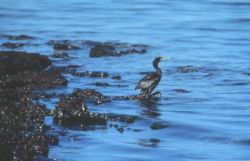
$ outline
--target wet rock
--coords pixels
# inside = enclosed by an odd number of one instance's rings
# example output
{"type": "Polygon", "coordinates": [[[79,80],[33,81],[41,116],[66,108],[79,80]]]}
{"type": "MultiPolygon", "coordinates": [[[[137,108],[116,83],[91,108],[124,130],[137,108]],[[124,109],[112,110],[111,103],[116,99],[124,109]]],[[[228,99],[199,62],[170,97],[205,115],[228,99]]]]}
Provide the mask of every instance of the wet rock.
{"type": "Polygon", "coordinates": [[[10,161],[14,160],[17,161],[24,161],[37,160],[38,157],[47,158],[48,156],[48,150],[49,144],[57,145],[58,141],[57,136],[48,135],[46,134],[50,127],[44,124],[45,115],[51,112],[42,104],[36,102],[33,98],[37,97],[33,91],[33,89],[42,89],[66,84],[65,80],[59,72],[44,71],[44,69],[51,65],[51,61],[46,57],[35,54],[23,52],[5,51],[7,52],[0,51],[0,118],[0,146],[1,160],[10,161]]]}
{"type": "Polygon", "coordinates": [[[156,122],[152,123],[150,127],[152,130],[156,130],[163,129],[169,127],[169,125],[167,123],[163,122],[156,122]]]}
{"type": "Polygon", "coordinates": [[[107,87],[111,85],[107,83],[97,82],[93,84],[96,86],[105,87],[107,87]]]}
{"type": "Polygon", "coordinates": [[[107,96],[106,96],[99,92],[93,89],[86,89],[82,90],[80,89],[76,89],[74,90],[72,95],[76,97],[85,98],[86,101],[95,103],[96,104],[101,104],[109,102],[111,102],[111,98],[107,96]]]}
{"type": "Polygon", "coordinates": [[[132,45],[124,43],[116,43],[108,42],[106,43],[98,43],[94,44],[90,51],[90,57],[94,58],[95,57],[112,56],[119,56],[131,54],[142,54],[146,53],[148,45],[132,44],[132,45]]]}
{"type": "Polygon", "coordinates": [[[64,53],[55,53],[50,57],[55,58],[61,58],[65,59],[69,58],[69,55],[68,54],[63,52],[64,53]]]}
{"type": "Polygon", "coordinates": [[[27,40],[34,39],[34,37],[26,35],[4,35],[2,36],[11,40],[27,40]]]}
{"type": "Polygon", "coordinates": [[[35,91],[34,94],[35,94],[32,98],[35,100],[43,99],[47,99],[48,101],[48,99],[57,97],[57,94],[55,93],[51,93],[39,91],[35,91]]]}
{"type": "Polygon", "coordinates": [[[1,97],[0,100],[0,136],[0,152],[5,152],[1,154],[1,159],[8,161],[9,160],[26,161],[33,160],[38,155],[43,155],[47,158],[49,141],[47,141],[46,130],[47,132],[48,128],[43,122],[45,115],[45,106],[38,103],[34,103],[30,97],[26,95],[19,94],[19,90],[12,90],[11,93],[5,94],[5,90],[1,89],[0,92],[1,97]]]}
{"type": "Polygon", "coordinates": [[[98,124],[101,125],[106,125],[107,121],[114,121],[130,123],[134,122],[137,117],[133,116],[116,114],[108,113],[110,114],[104,114],[89,112],[86,105],[85,100],[90,100],[98,103],[102,103],[107,101],[111,101],[110,98],[94,90],[88,89],[83,90],[79,89],[75,89],[71,95],[67,96],[62,96],[54,112],[54,121],[59,124],[65,126],[71,126],[76,125],[85,126],[98,124]]]}
{"type": "Polygon", "coordinates": [[[84,129],[85,126],[94,125],[107,125],[107,121],[111,121],[129,123],[133,123],[139,117],[134,116],[117,114],[109,113],[107,114],[95,113],[87,111],[81,109],[71,108],[73,106],[70,106],[66,111],[66,112],[58,107],[55,112],[54,118],[54,122],[59,124],[63,126],[75,126],[77,125],[84,129]],[[75,114],[79,114],[80,115],[75,115],[75,114]]]}
{"type": "Polygon", "coordinates": [[[109,127],[114,127],[119,133],[123,133],[125,129],[125,126],[120,126],[117,124],[110,124],[109,127]]]}
{"type": "Polygon", "coordinates": [[[77,50],[81,49],[81,48],[75,45],[73,45],[71,41],[67,40],[58,41],[50,40],[48,43],[48,44],[53,46],[54,50],[77,50]]]}
{"type": "Polygon", "coordinates": [[[13,51],[0,51],[0,62],[1,60],[0,69],[0,74],[16,74],[17,72],[26,71],[24,70],[35,71],[39,71],[44,69],[50,65],[51,65],[51,62],[47,57],[39,55],[40,54],[34,53],[21,52],[13,51]]]}
{"type": "Polygon", "coordinates": [[[107,44],[97,44],[99,45],[95,45],[92,49],[91,47],[90,56],[91,57],[95,57],[110,56],[119,56],[116,54],[118,54],[115,50],[114,46],[107,44]]]}
{"type": "Polygon", "coordinates": [[[54,47],[55,50],[77,50],[82,48],[75,46],[74,46],[70,44],[55,44],[54,47]]]}
{"type": "Polygon", "coordinates": [[[8,43],[3,43],[2,46],[9,48],[17,48],[21,47],[25,45],[24,43],[14,43],[6,42],[8,43]]]}
{"type": "Polygon", "coordinates": [[[128,87],[128,85],[116,84],[111,84],[104,82],[95,82],[97,83],[92,83],[90,84],[95,86],[102,87],[112,87],[110,86],[114,87],[118,87],[119,88],[124,87],[128,87]]]}
{"type": "Polygon", "coordinates": [[[109,77],[109,74],[107,72],[95,71],[91,72],[87,71],[83,72],[77,72],[73,73],[73,75],[81,77],[85,77],[96,78],[105,78],[109,77]]]}
{"type": "Polygon", "coordinates": [[[35,72],[25,71],[27,72],[23,72],[16,74],[18,75],[7,75],[0,77],[0,87],[6,88],[19,87],[25,87],[23,86],[29,87],[34,89],[45,88],[51,88],[59,86],[65,86],[69,83],[68,82],[62,75],[58,73],[42,72],[35,72]]]}
{"type": "Polygon", "coordinates": [[[140,100],[140,97],[136,95],[131,95],[129,96],[114,96],[113,95],[112,100],[140,100]]]}
{"type": "Polygon", "coordinates": [[[129,115],[117,114],[109,113],[107,114],[98,114],[102,116],[102,117],[106,117],[108,120],[113,121],[119,122],[132,123],[136,121],[134,120],[140,119],[136,116],[129,115]]]}
{"type": "Polygon", "coordinates": [[[77,69],[80,68],[82,68],[82,66],[76,65],[70,65],[66,66],[53,66],[45,70],[48,72],[58,73],[71,74],[75,74],[77,69]]]}
{"type": "Polygon", "coordinates": [[[177,72],[184,73],[189,73],[198,72],[199,70],[199,68],[191,66],[187,65],[189,66],[181,66],[177,67],[177,72]]]}
{"type": "Polygon", "coordinates": [[[83,95],[77,96],[73,94],[72,95],[61,99],[60,100],[54,112],[54,122],[64,126],[69,126],[82,124],[86,125],[93,124],[106,124],[106,118],[104,118],[100,116],[98,116],[87,111],[87,107],[85,103],[85,99],[83,95]]]}
{"type": "Polygon", "coordinates": [[[172,90],[178,93],[189,93],[189,91],[184,89],[174,89],[172,90]]]}
{"type": "Polygon", "coordinates": [[[116,76],[112,76],[111,78],[117,80],[121,80],[121,76],[119,75],[114,75],[116,76]]]}

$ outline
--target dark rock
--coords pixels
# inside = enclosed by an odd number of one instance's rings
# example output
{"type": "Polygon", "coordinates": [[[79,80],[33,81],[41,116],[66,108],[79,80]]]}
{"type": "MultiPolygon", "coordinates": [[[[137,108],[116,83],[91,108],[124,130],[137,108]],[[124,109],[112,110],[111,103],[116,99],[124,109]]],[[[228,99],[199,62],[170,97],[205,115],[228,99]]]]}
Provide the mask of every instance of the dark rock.
{"type": "Polygon", "coordinates": [[[73,93],[72,95],[62,98],[60,100],[54,112],[54,122],[55,122],[61,125],[68,126],[80,124],[88,125],[91,124],[106,124],[106,120],[105,118],[100,116],[100,117],[87,111],[87,107],[85,103],[85,96],[80,94],[73,93]]]}
{"type": "Polygon", "coordinates": [[[91,47],[90,53],[90,57],[95,57],[110,56],[118,56],[118,54],[115,50],[114,46],[107,44],[97,44],[99,45],[95,45],[92,49],[91,47]]]}
{"type": "Polygon", "coordinates": [[[19,73],[16,75],[7,75],[0,77],[0,87],[4,88],[21,87],[25,87],[23,86],[29,87],[34,89],[43,88],[51,88],[59,86],[66,86],[68,82],[62,75],[58,73],[44,72],[33,72],[27,71],[25,72],[19,73]]]}
{"type": "Polygon", "coordinates": [[[63,58],[64,59],[69,58],[69,55],[68,54],[63,52],[64,53],[55,53],[50,57],[55,58],[63,58]]]}
{"type": "Polygon", "coordinates": [[[116,121],[130,123],[134,122],[137,117],[133,116],[126,115],[110,114],[112,113],[107,114],[93,113],[88,111],[86,105],[85,100],[90,100],[99,103],[99,102],[103,103],[107,101],[111,101],[110,98],[94,90],[87,89],[85,90],[75,89],[71,95],[67,96],[62,96],[54,112],[54,122],[64,126],[72,126],[76,125],[83,126],[93,125],[97,124],[102,125],[106,125],[106,124],[108,120],[112,121],[116,121]]]}
{"type": "Polygon", "coordinates": [[[97,82],[93,84],[96,86],[98,86],[105,87],[109,86],[111,85],[107,83],[97,82]]]}
{"type": "Polygon", "coordinates": [[[46,135],[46,141],[51,145],[58,145],[59,141],[58,137],[54,135],[46,135]]]}
{"type": "Polygon", "coordinates": [[[26,70],[33,71],[39,71],[43,69],[44,69],[50,65],[51,65],[51,62],[47,57],[34,53],[19,52],[13,51],[0,51],[0,62],[1,60],[0,69],[0,75],[3,74],[15,74],[26,70]]]}
{"type": "MultiPolygon", "coordinates": [[[[0,98],[0,134],[0,152],[5,152],[1,154],[1,159],[8,161],[10,160],[25,161],[33,160],[37,155],[42,155],[47,157],[48,153],[48,145],[49,143],[48,138],[45,134],[48,128],[43,122],[45,115],[45,106],[38,103],[34,103],[30,97],[26,95],[20,94],[24,92],[17,90],[12,90],[11,93],[6,94],[6,89],[1,89],[0,92],[1,97],[0,98]]],[[[9,93],[11,89],[8,89],[9,93]]]]}
{"type": "Polygon", "coordinates": [[[85,77],[96,78],[105,78],[109,77],[109,74],[107,72],[95,71],[91,72],[87,71],[83,72],[77,72],[73,73],[73,75],[81,77],[85,77]]]}
{"type": "Polygon", "coordinates": [[[27,40],[34,39],[34,37],[26,35],[4,35],[2,36],[11,40],[27,40]]]}
{"type": "Polygon", "coordinates": [[[77,50],[82,48],[75,46],[74,46],[70,44],[55,44],[54,47],[55,50],[77,50]]]}
{"type": "Polygon", "coordinates": [[[9,48],[17,48],[21,47],[25,45],[24,43],[14,43],[6,42],[8,43],[3,43],[2,46],[9,48]]]}
{"type": "Polygon", "coordinates": [[[105,116],[108,120],[113,121],[119,122],[132,123],[139,118],[136,116],[129,115],[117,114],[110,113],[108,114],[99,114],[104,116],[103,117],[105,116]]]}
{"type": "Polygon", "coordinates": [[[44,124],[45,115],[54,113],[48,109],[42,104],[38,103],[32,98],[37,98],[33,89],[51,88],[60,85],[66,85],[67,81],[61,74],[60,72],[48,71],[44,71],[44,69],[51,65],[51,61],[47,57],[36,54],[30,54],[23,52],[5,51],[7,52],[0,51],[0,146],[1,160],[10,161],[14,160],[17,161],[24,161],[37,160],[39,157],[44,159],[48,157],[48,150],[49,144],[58,145],[58,140],[56,136],[48,135],[46,134],[50,128],[44,124]]]}
{"type": "Polygon", "coordinates": [[[119,56],[131,54],[142,54],[146,53],[148,45],[141,45],[137,44],[133,45],[122,43],[116,43],[108,42],[106,43],[97,43],[93,45],[90,51],[90,57],[95,57],[112,56],[119,56]]]}
{"type": "Polygon", "coordinates": [[[153,122],[155,123],[151,124],[150,128],[153,130],[157,130],[162,129],[169,127],[169,125],[164,122],[153,122]]]}
{"type": "Polygon", "coordinates": [[[82,66],[74,65],[69,65],[67,66],[53,66],[47,69],[46,71],[56,73],[60,73],[71,74],[75,74],[77,69],[80,68],[82,68],[82,66]]]}
{"type": "Polygon", "coordinates": [[[116,84],[118,85],[112,85],[108,83],[102,82],[95,82],[97,83],[92,83],[90,84],[95,86],[102,87],[112,87],[110,86],[114,87],[118,87],[120,88],[123,87],[128,87],[128,85],[116,84]]]}
{"type": "Polygon", "coordinates": [[[189,93],[189,91],[184,89],[174,89],[172,90],[178,93],[189,93]]]}
{"type": "Polygon", "coordinates": [[[136,95],[131,95],[129,96],[114,96],[113,95],[112,100],[140,100],[140,97],[136,95]]]}
{"type": "Polygon", "coordinates": [[[116,75],[111,77],[112,79],[121,80],[121,76],[120,75],[116,75]]]}
{"type": "Polygon", "coordinates": [[[101,104],[109,102],[111,102],[111,98],[110,98],[107,96],[106,96],[99,92],[93,89],[86,89],[82,90],[80,89],[76,89],[74,90],[72,95],[77,97],[84,98],[85,98],[86,101],[92,102],[96,104],[101,104]]]}
{"type": "Polygon", "coordinates": [[[68,40],[58,41],[50,40],[48,43],[49,45],[53,45],[54,50],[77,50],[81,49],[81,48],[75,45],[72,45],[72,42],[68,40]]]}
{"type": "Polygon", "coordinates": [[[180,66],[178,67],[177,68],[177,72],[184,73],[189,73],[198,72],[199,70],[199,68],[191,66],[180,66]]]}

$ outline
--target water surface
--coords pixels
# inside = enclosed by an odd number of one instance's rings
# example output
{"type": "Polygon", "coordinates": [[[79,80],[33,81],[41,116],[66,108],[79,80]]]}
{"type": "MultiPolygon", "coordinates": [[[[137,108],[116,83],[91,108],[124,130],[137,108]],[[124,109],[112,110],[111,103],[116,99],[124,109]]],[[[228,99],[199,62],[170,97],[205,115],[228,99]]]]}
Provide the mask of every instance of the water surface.
{"type": "MultiPolygon", "coordinates": [[[[89,40],[105,42],[110,41],[145,44],[151,46],[145,55],[132,55],[117,57],[89,58],[89,49],[85,49],[69,52],[70,56],[76,58],[69,61],[54,60],[56,65],[75,64],[82,65],[88,71],[104,71],[121,75],[122,80],[83,78],[65,75],[69,81],[68,87],[56,89],[57,92],[70,93],[75,88],[94,88],[109,96],[138,94],[140,92],[134,90],[136,83],[142,76],[140,72],[152,71],[152,59],[157,56],[168,56],[173,59],[160,64],[163,71],[163,77],[157,89],[162,95],[160,100],[150,105],[146,105],[138,101],[116,101],[98,106],[88,104],[90,110],[97,112],[138,115],[141,119],[132,124],[118,124],[125,129],[122,133],[111,127],[98,127],[94,130],[79,131],[65,128],[67,132],[65,136],[60,137],[59,146],[51,146],[49,156],[58,160],[73,161],[90,160],[112,160],[116,161],[131,160],[154,160],[187,161],[199,160],[214,161],[241,161],[250,159],[250,101],[249,97],[250,93],[250,2],[246,0],[235,1],[217,0],[193,0],[189,1],[179,0],[174,1],[156,0],[130,0],[126,1],[116,0],[93,1],[89,0],[66,0],[62,1],[52,0],[35,1],[31,0],[20,1],[16,0],[0,0],[0,34],[18,35],[23,34],[34,36],[35,40],[24,40],[28,45],[15,50],[22,50],[41,53],[45,55],[51,55],[53,51],[52,47],[45,44],[50,40],[89,40]],[[121,89],[116,86],[108,87],[94,87],[93,82],[105,82],[124,85],[121,89]],[[169,126],[159,130],[153,130],[149,127],[155,122],[163,122],[169,126]],[[180,66],[190,66],[195,69],[187,72],[182,72],[178,70],[180,66]],[[183,93],[175,89],[183,89],[187,91],[183,93]]],[[[57,100],[44,100],[48,107],[53,109],[57,100]]],[[[51,118],[47,118],[46,122],[54,128],[63,129],[52,123],[51,118]]],[[[2,37],[0,43],[10,41],[2,37]]],[[[8,50],[2,46],[0,50],[8,50]]]]}

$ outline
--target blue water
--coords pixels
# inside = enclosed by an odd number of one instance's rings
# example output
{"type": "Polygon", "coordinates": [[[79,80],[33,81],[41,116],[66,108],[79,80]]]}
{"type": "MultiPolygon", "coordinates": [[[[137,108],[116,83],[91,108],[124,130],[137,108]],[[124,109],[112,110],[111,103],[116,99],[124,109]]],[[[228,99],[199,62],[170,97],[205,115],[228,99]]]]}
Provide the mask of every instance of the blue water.
{"type": "MultiPolygon", "coordinates": [[[[163,71],[163,77],[157,89],[162,94],[161,99],[151,106],[144,105],[138,101],[117,101],[97,106],[92,104],[88,104],[90,110],[96,112],[138,115],[141,119],[132,124],[117,123],[125,129],[123,133],[118,132],[115,128],[97,126],[95,130],[78,131],[54,125],[49,117],[45,121],[54,128],[67,130],[66,136],[61,136],[59,146],[51,146],[49,157],[64,161],[100,160],[115,161],[133,160],[192,161],[196,160],[217,161],[243,161],[250,160],[250,62],[250,0],[193,0],[189,1],[181,0],[170,1],[162,0],[104,0],[100,1],[84,0],[47,0],[39,1],[27,0],[23,1],[15,0],[0,0],[0,34],[18,35],[23,34],[34,36],[35,40],[25,40],[26,46],[16,50],[21,50],[51,55],[53,51],[52,47],[45,44],[50,40],[91,40],[104,42],[109,41],[145,44],[150,46],[147,53],[143,55],[130,55],[119,57],[89,58],[89,49],[85,49],[69,52],[74,59],[67,61],[55,60],[54,65],[76,64],[84,66],[82,70],[97,71],[106,71],[112,74],[121,74],[122,80],[84,78],[66,75],[70,85],[55,90],[60,93],[71,93],[74,88],[93,88],[109,96],[138,94],[140,92],[134,90],[136,83],[142,76],[140,72],[153,70],[151,63],[153,58],[157,56],[170,56],[170,60],[160,64],[163,71]],[[168,125],[166,129],[152,130],[149,126],[154,122],[160,121],[168,125]],[[116,86],[108,87],[96,87],[91,84],[95,82],[106,82],[112,84],[125,85],[120,88],[116,86]],[[178,66],[191,66],[199,71],[184,73],[178,71],[178,66]],[[175,89],[186,89],[188,93],[175,92],[175,89]]],[[[54,109],[57,99],[43,100],[50,108],[54,109]]],[[[0,43],[9,41],[1,37],[0,43]]],[[[1,50],[8,50],[5,48],[0,46],[1,50]]]]}

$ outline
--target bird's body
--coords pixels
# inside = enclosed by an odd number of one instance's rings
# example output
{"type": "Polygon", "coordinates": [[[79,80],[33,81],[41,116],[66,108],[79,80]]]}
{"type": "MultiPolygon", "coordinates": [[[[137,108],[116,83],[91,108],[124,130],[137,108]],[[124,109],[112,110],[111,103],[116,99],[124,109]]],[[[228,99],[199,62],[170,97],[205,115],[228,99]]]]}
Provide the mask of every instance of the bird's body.
{"type": "Polygon", "coordinates": [[[162,75],[161,69],[160,69],[158,65],[161,60],[164,60],[164,58],[160,57],[156,57],[153,62],[153,66],[156,70],[156,71],[149,74],[144,77],[138,82],[136,88],[134,89],[141,89],[140,96],[140,98],[142,98],[146,99],[151,97],[152,93],[152,92],[156,87],[159,83],[161,79],[162,75]]]}

